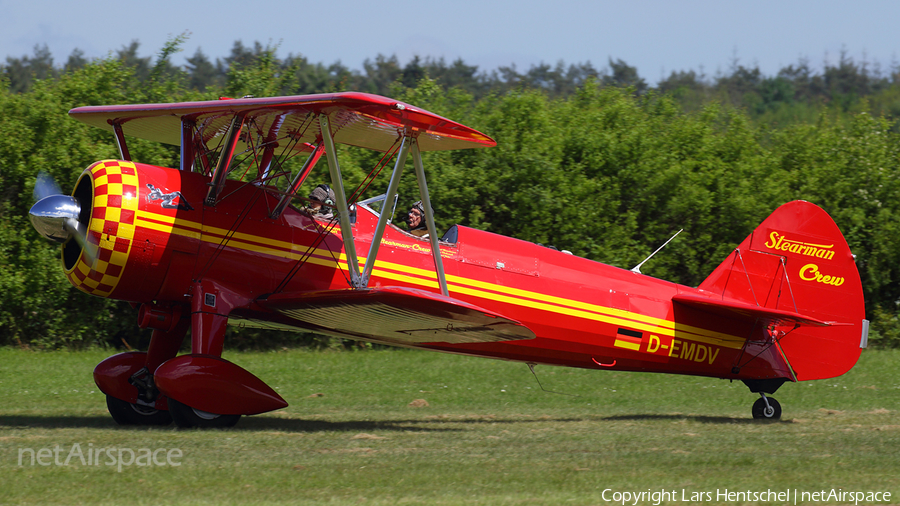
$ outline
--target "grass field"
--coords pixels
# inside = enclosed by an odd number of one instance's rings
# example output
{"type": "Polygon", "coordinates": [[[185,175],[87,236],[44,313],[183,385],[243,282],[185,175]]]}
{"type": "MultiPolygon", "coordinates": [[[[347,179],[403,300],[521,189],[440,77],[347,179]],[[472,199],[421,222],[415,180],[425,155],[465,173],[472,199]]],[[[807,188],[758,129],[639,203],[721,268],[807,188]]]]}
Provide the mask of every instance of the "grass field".
{"type": "MultiPolygon", "coordinates": [[[[722,492],[891,492],[889,501],[859,501],[863,504],[900,504],[900,351],[865,351],[858,365],[847,375],[836,379],[784,385],[776,396],[784,408],[783,420],[772,423],[752,421],[749,408],[756,397],[743,384],[702,378],[536,367],[544,388],[568,395],[542,392],[526,365],[408,350],[333,352],[226,353],[225,357],[250,370],[274,387],[291,405],[282,411],[244,418],[234,429],[201,431],[167,428],[125,428],[114,425],[91,378],[92,367],[109,353],[101,351],[45,353],[0,348],[0,504],[373,504],[382,505],[530,504],[622,505],[624,492],[647,494],[625,504],[794,504],[795,498],[756,501],[753,496],[721,496],[722,492]],[[32,461],[29,452],[55,452],[54,458],[32,461]],[[105,452],[95,465],[86,455],[102,448],[105,452]],[[145,456],[139,467],[142,448],[155,453],[156,462],[145,456]],[[128,457],[126,450],[135,452],[134,463],[118,467],[128,457]]],[[[796,504],[853,504],[854,500],[820,501],[801,495],[796,504]]]]}

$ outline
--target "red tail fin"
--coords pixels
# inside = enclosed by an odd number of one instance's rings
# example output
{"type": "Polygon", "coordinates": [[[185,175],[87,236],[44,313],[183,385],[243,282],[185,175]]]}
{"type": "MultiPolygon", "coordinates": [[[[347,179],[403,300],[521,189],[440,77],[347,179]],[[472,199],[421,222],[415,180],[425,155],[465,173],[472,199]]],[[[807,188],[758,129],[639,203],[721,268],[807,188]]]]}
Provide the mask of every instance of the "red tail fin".
{"type": "Polygon", "coordinates": [[[803,324],[787,333],[779,342],[785,357],[799,380],[821,379],[842,375],[855,365],[865,344],[867,325],[860,277],[848,245],[836,224],[824,210],[808,202],[793,201],[779,207],[700,285],[700,289],[720,295],[725,299],[735,300],[763,308],[798,313],[813,319],[828,322],[828,326],[809,326],[803,324]]]}

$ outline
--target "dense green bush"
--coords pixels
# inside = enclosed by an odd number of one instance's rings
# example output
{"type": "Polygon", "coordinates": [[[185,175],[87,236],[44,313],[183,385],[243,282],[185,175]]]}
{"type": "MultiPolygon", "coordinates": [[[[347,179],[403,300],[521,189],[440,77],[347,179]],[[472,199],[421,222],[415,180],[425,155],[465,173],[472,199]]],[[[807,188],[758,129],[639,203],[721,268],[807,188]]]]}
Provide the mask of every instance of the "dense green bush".
{"type": "MultiPolygon", "coordinates": [[[[461,89],[446,90],[426,78],[412,88],[395,83],[391,95],[483,131],[498,140],[497,148],[426,154],[426,166],[440,229],[459,223],[572,251],[576,254],[629,269],[681,228],[686,231],[643,269],[646,274],[696,286],[762,219],[784,202],[800,198],[819,204],[834,217],[857,256],[872,327],[873,345],[900,346],[898,306],[900,299],[900,204],[897,200],[900,170],[900,139],[887,120],[862,112],[840,122],[823,112],[818,122],[774,129],[754,123],[745,112],[713,100],[687,113],[673,96],[654,92],[636,94],[634,88],[620,88],[591,79],[563,98],[524,88],[476,99],[461,89]]],[[[97,60],[50,80],[35,82],[27,92],[15,93],[0,83],[0,344],[74,347],[100,343],[142,345],[148,334],[136,331],[134,310],[127,304],[86,296],[68,285],[60,269],[58,248],[39,238],[26,219],[37,171],[48,171],[68,193],[82,169],[97,159],[117,156],[112,136],[69,119],[65,113],[74,106],[119,103],[162,102],[273,93],[285,87],[292,74],[276,71],[271,54],[252,65],[232,66],[224,89],[208,88],[202,93],[184,88],[185,77],[159,63],[149,80],[141,81],[117,59],[97,60]]],[[[245,330],[230,338],[242,347],[323,344],[322,340],[305,336],[280,336],[245,330]]],[[[134,140],[129,146],[135,160],[166,166],[177,165],[177,149],[134,140]]],[[[350,149],[340,159],[350,186],[358,184],[379,155],[350,149]]],[[[409,202],[417,199],[414,178],[407,177],[400,192],[409,202]]],[[[381,178],[364,197],[383,192],[388,178],[381,178]]],[[[321,166],[313,179],[326,177],[321,166]]]]}

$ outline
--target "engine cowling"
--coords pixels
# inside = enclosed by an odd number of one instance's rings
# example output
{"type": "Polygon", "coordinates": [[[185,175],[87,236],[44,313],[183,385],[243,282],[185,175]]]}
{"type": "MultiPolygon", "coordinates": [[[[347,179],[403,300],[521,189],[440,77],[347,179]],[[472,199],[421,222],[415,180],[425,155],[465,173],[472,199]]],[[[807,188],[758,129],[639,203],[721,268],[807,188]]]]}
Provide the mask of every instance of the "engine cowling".
{"type": "Polygon", "coordinates": [[[140,302],[155,300],[163,291],[175,294],[186,293],[199,242],[202,219],[202,203],[203,175],[121,160],[103,160],[90,165],[80,176],[72,195],[81,207],[78,221],[85,227],[86,241],[70,240],[63,245],[62,258],[65,274],[75,287],[91,295],[140,302]]]}

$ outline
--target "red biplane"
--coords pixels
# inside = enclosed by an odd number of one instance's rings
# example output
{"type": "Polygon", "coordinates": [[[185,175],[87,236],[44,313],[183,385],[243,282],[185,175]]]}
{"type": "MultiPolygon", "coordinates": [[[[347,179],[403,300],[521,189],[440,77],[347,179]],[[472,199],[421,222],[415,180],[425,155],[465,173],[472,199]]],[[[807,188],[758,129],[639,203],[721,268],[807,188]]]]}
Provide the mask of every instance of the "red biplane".
{"type": "Polygon", "coordinates": [[[168,104],[79,107],[69,112],[74,119],[115,133],[121,159],[97,161],[84,171],[70,195],[50,195],[35,204],[30,216],[37,231],[60,243],[64,272],[72,284],[88,294],[131,302],[138,310],[138,326],[153,329],[148,351],[116,354],[96,366],[94,378],[116,423],[211,427],[232,426],[240,417],[286,407],[284,399],[255,375],[221,358],[227,325],[309,331],[356,340],[525,362],[605,370],[660,372],[741,380],[759,397],[751,410],[755,418],[780,418],[781,408],[771,395],[785,382],[840,376],[854,366],[866,342],[868,330],[859,275],[847,243],[826,211],[801,200],[782,205],[742,242],[698,288],[683,286],[520,240],[456,225],[441,236],[435,229],[421,152],[488,147],[496,142],[480,132],[405,103],[359,92],[317,95],[168,104]],[[345,191],[336,149],[342,144],[380,151],[394,166],[385,195],[364,200],[345,191]],[[399,182],[411,157],[429,235],[419,238],[391,224],[399,182]],[[321,155],[326,157],[334,198],[332,220],[291,205],[321,155]],[[181,146],[180,168],[170,169],[131,161],[126,135],[181,146]],[[189,328],[191,353],[177,356],[189,328]],[[296,156],[300,157],[291,172],[284,162],[296,156]]]}

